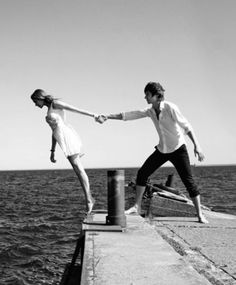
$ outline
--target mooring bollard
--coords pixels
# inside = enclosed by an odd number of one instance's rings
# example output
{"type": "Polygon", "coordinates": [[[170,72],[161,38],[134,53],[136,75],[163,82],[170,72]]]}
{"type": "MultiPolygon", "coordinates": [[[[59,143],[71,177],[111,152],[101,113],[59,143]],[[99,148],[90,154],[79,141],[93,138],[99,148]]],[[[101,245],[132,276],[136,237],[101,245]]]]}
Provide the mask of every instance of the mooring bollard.
{"type": "Polygon", "coordinates": [[[106,218],[106,224],[115,225],[119,225],[123,228],[126,227],[126,217],[124,212],[125,208],[124,203],[124,170],[112,170],[107,172],[108,184],[108,215],[106,218]]]}
{"type": "Polygon", "coordinates": [[[166,180],[165,186],[172,187],[173,187],[174,183],[174,174],[170,174],[169,176],[168,174],[167,182],[166,180]]]}

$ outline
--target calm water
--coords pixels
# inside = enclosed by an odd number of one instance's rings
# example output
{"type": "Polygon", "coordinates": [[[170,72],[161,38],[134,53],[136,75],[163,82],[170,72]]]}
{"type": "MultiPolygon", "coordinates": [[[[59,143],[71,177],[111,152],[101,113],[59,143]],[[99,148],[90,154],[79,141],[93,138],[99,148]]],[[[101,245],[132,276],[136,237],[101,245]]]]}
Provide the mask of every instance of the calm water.
{"type": "MultiPolygon", "coordinates": [[[[85,213],[84,198],[75,174],[72,170],[45,170],[43,171],[7,171],[0,172],[0,275],[0,285],[55,284],[59,283],[66,263],[70,262],[85,213]]],[[[201,189],[202,197],[202,203],[216,211],[228,213],[236,215],[236,166],[215,166],[213,167],[197,167],[193,168],[195,178],[201,189]]],[[[107,169],[91,169],[87,171],[90,180],[91,188],[96,201],[96,208],[106,208],[107,186],[107,169]]],[[[163,168],[152,177],[164,183],[168,174],[175,172],[172,168],[163,168]]],[[[126,183],[135,177],[137,169],[125,169],[126,183]]],[[[176,174],[175,177],[175,187],[185,192],[184,187],[176,174]]]]}

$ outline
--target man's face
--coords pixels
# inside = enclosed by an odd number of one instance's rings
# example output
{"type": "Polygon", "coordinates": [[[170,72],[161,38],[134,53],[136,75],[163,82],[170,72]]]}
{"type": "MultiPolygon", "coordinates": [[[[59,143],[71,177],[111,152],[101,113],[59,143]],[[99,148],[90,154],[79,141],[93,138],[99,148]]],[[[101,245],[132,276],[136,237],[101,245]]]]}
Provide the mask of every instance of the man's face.
{"type": "Polygon", "coordinates": [[[151,93],[152,92],[147,91],[146,93],[145,91],[145,98],[148,104],[151,104],[152,103],[152,99],[153,97],[151,93]]]}
{"type": "Polygon", "coordinates": [[[162,100],[162,95],[160,98],[160,95],[156,94],[158,95],[152,95],[152,93],[148,91],[146,92],[145,93],[145,98],[148,104],[153,104],[160,103],[162,100]]]}

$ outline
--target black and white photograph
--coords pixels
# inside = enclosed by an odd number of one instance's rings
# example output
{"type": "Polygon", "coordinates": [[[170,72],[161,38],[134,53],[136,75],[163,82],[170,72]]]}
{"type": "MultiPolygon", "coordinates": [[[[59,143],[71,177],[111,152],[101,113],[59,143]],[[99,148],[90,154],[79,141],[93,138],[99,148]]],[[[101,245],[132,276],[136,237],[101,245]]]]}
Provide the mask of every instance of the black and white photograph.
{"type": "Polygon", "coordinates": [[[1,95],[0,174],[0,285],[236,285],[236,151],[235,112],[236,100],[235,90],[236,74],[236,0],[0,0],[0,91],[1,95]]]}

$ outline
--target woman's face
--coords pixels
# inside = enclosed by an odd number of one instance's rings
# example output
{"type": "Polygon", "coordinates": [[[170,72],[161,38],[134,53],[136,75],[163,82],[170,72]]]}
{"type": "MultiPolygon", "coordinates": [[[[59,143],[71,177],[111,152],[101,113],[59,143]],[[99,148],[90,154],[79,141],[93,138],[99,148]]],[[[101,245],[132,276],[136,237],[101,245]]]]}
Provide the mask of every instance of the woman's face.
{"type": "Polygon", "coordinates": [[[40,108],[42,108],[44,105],[44,100],[42,99],[35,99],[33,100],[36,106],[40,108]]]}

